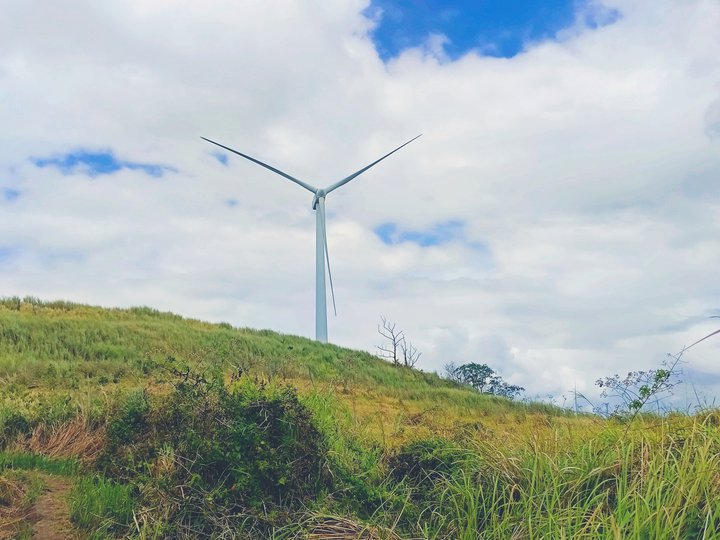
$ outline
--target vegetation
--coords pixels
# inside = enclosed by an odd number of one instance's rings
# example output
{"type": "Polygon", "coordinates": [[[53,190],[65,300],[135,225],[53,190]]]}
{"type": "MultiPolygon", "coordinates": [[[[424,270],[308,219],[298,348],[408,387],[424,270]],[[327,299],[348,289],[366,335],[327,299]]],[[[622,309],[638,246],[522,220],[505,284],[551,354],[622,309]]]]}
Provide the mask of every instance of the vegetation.
{"type": "Polygon", "coordinates": [[[80,461],[76,458],[51,458],[44,455],[35,454],[24,452],[18,453],[0,452],[0,470],[8,469],[15,470],[37,470],[57,475],[68,476],[76,474],[80,469],[80,461]]]}
{"type": "Polygon", "coordinates": [[[127,531],[133,519],[134,502],[132,486],[118,483],[100,476],[80,476],[75,483],[70,493],[70,515],[73,522],[83,531],[95,538],[112,537],[114,533],[122,533],[127,531]]]}
{"type": "Polygon", "coordinates": [[[512,399],[525,390],[524,388],[517,385],[512,385],[504,381],[501,376],[486,364],[469,363],[457,366],[453,363],[448,363],[445,367],[446,374],[449,379],[458,383],[466,385],[481,393],[506,397],[512,399]]]}
{"type": "Polygon", "coordinates": [[[263,531],[301,505],[312,501],[331,484],[327,440],[313,422],[311,412],[300,401],[295,390],[290,387],[270,385],[242,377],[228,384],[221,380],[207,380],[202,376],[186,372],[169,395],[154,401],[146,394],[132,393],[108,424],[106,449],[98,461],[98,467],[108,475],[128,485],[135,485],[143,493],[142,502],[156,509],[161,508],[165,520],[172,523],[175,533],[210,536],[213,531],[223,528],[251,527],[254,531],[263,531]]]}
{"type": "Polygon", "coordinates": [[[388,321],[385,317],[381,317],[382,327],[378,324],[378,333],[384,340],[383,344],[377,346],[379,357],[392,362],[396,366],[415,367],[422,353],[418,351],[416,347],[407,338],[403,330],[398,329],[396,323],[388,321]]]}
{"type": "Polygon", "coordinates": [[[0,477],[0,538],[6,538],[11,534],[20,539],[31,538],[32,529],[25,519],[31,508],[43,491],[45,486],[41,475],[35,472],[21,471],[5,471],[0,477]]]}
{"type": "Polygon", "coordinates": [[[695,415],[648,415],[636,410],[607,419],[481,393],[465,385],[356,352],[295,337],[189,320],[145,308],[122,310],[14,299],[0,301],[0,382],[6,390],[0,400],[0,538],[9,527],[19,536],[32,533],[32,501],[42,489],[40,475],[72,477],[68,512],[79,538],[421,538],[436,539],[645,538],[720,539],[720,412],[708,411],[695,415]]]}

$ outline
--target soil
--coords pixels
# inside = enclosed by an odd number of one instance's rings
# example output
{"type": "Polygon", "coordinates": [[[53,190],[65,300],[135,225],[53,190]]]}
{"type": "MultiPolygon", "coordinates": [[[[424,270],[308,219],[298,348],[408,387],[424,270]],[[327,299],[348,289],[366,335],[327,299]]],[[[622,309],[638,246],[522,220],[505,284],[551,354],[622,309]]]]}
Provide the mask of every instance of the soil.
{"type": "Polygon", "coordinates": [[[46,490],[36,501],[31,512],[30,519],[33,524],[33,530],[32,539],[43,540],[68,540],[77,538],[70,521],[67,497],[71,484],[69,480],[59,477],[47,476],[45,480],[46,484],[46,490]]]}

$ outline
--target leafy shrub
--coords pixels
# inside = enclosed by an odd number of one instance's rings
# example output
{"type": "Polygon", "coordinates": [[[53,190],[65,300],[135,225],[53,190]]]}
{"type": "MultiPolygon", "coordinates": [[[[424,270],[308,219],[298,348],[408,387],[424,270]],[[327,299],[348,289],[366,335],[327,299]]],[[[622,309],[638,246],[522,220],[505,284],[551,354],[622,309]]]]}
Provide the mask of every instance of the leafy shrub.
{"type": "Polygon", "coordinates": [[[331,485],[327,462],[327,441],[315,424],[311,413],[299,400],[295,390],[289,387],[272,386],[243,377],[227,386],[220,378],[212,382],[187,372],[179,374],[180,379],[171,394],[152,404],[148,403],[146,394],[139,393],[129,397],[108,424],[108,446],[99,464],[108,474],[125,481],[139,483],[142,492],[155,499],[146,503],[163,506],[176,514],[171,521],[194,531],[211,532],[233,516],[243,516],[256,523],[265,520],[277,522],[289,510],[317,497],[322,490],[331,485]]]}

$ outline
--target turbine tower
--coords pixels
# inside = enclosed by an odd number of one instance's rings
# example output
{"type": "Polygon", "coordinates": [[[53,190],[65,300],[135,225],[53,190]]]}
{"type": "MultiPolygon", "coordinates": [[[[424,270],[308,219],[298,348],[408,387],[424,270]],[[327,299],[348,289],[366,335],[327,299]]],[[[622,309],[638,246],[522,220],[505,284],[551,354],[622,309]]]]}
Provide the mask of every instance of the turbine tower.
{"type": "Polygon", "coordinates": [[[335,301],[327,247],[326,223],[325,214],[325,197],[330,193],[346,184],[392,154],[422,136],[418,135],[370,164],[326,188],[317,188],[259,160],[207,138],[200,137],[204,140],[255,163],[295,183],[313,193],[312,207],[316,213],[316,341],[327,342],[327,308],[325,274],[326,262],[335,313],[335,301]]]}

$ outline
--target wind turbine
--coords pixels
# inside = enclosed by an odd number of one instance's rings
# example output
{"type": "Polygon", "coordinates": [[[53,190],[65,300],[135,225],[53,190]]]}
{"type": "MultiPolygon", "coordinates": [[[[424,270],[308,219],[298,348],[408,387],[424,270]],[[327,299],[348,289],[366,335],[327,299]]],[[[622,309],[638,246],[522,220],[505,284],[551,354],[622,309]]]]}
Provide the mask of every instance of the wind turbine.
{"type": "Polygon", "coordinates": [[[346,184],[392,154],[422,136],[418,135],[370,164],[326,188],[317,188],[255,158],[204,137],[202,139],[255,163],[295,183],[313,193],[312,207],[316,213],[316,341],[327,342],[327,316],[325,270],[326,262],[334,308],[336,315],[334,292],[327,248],[326,224],[325,215],[325,197],[330,193],[346,184]]]}

